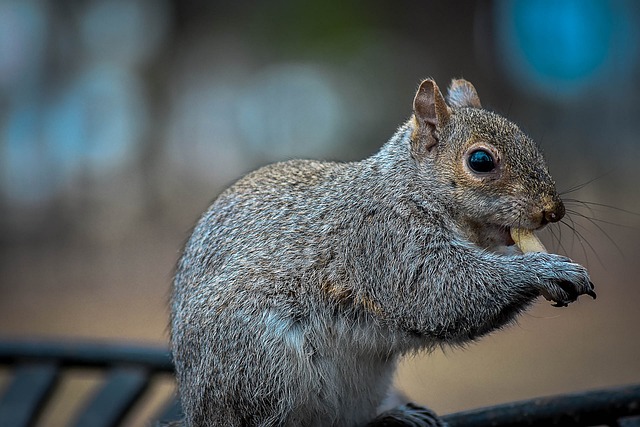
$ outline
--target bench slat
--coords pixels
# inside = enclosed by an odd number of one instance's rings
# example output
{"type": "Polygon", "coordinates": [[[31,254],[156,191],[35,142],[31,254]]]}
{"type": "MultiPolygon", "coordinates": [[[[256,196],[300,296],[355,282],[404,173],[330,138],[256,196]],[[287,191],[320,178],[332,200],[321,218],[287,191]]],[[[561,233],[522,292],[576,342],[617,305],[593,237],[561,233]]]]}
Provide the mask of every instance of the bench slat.
{"type": "Polygon", "coordinates": [[[78,417],[74,425],[77,427],[109,427],[117,425],[126,415],[129,410],[135,405],[136,401],[146,389],[149,383],[149,376],[147,370],[139,368],[114,368],[109,374],[104,383],[78,417]]]}
{"type": "Polygon", "coordinates": [[[173,396],[161,411],[160,411],[156,421],[163,422],[177,421],[182,419],[183,417],[182,409],[179,400],[176,396],[173,396]]]}
{"type": "Polygon", "coordinates": [[[640,427],[640,416],[634,416],[632,417],[627,417],[619,419],[617,423],[618,427],[640,427]]]}
{"type": "MultiPolygon", "coordinates": [[[[451,427],[476,427],[499,426],[523,427],[561,425],[565,427],[574,426],[609,425],[618,425],[616,420],[620,418],[640,416],[640,385],[622,387],[545,397],[472,410],[443,416],[444,421],[451,427]]],[[[630,419],[626,422],[631,423],[634,419],[630,419]]]]}
{"type": "Polygon", "coordinates": [[[12,426],[19,427],[31,425],[35,420],[45,405],[58,378],[58,367],[53,363],[22,364],[16,368],[12,379],[0,400],[0,426],[12,426]]]}

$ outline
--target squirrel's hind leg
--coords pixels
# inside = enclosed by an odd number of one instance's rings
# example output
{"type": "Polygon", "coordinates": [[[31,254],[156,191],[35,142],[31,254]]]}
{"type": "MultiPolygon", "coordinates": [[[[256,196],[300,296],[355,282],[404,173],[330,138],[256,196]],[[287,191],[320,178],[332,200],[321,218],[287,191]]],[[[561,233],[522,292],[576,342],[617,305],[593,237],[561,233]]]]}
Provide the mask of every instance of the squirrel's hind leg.
{"type": "Polygon", "coordinates": [[[367,427],[446,427],[446,425],[431,409],[410,403],[403,405],[384,412],[379,415],[373,420],[367,424],[367,427]]]}

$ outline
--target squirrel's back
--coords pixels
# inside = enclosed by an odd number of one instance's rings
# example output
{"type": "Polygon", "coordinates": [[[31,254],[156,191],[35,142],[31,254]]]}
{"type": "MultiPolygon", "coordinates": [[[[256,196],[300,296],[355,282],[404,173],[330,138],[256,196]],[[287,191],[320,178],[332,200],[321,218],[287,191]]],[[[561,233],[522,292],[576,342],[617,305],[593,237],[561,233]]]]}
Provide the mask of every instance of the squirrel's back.
{"type": "MultiPolygon", "coordinates": [[[[199,220],[187,244],[177,271],[178,275],[192,276],[201,274],[212,275],[220,274],[224,270],[229,274],[242,273],[241,269],[271,270],[274,275],[290,267],[292,271],[306,270],[309,264],[317,261],[318,256],[313,250],[305,251],[305,247],[323,238],[321,224],[327,223],[328,217],[334,214],[338,203],[343,203],[344,194],[345,172],[358,167],[356,163],[346,164],[305,160],[293,160],[265,166],[245,176],[221,194],[199,220]],[[194,270],[193,265],[206,265],[206,269],[194,270]]],[[[177,286],[181,286],[184,280],[177,280],[177,286]]],[[[188,281],[202,279],[194,277],[188,281]]]]}
{"type": "Polygon", "coordinates": [[[352,205],[363,202],[356,192],[349,192],[344,189],[356,185],[362,164],[295,160],[266,166],[244,177],[220,195],[198,222],[178,265],[173,295],[173,321],[172,340],[190,351],[174,353],[180,382],[191,384],[197,381],[193,373],[216,378],[215,389],[183,401],[193,413],[203,409],[200,399],[212,399],[219,403],[214,412],[202,414],[203,420],[242,420],[241,425],[253,425],[268,413],[276,425],[325,425],[328,415],[339,425],[355,425],[374,415],[378,401],[387,393],[385,377],[390,377],[396,362],[390,356],[388,343],[371,338],[371,327],[359,323],[362,312],[336,312],[336,300],[349,304],[349,289],[334,286],[330,271],[339,275],[336,235],[351,227],[358,216],[352,205]],[[238,382],[252,385],[252,389],[231,391],[238,382]],[[209,365],[196,370],[188,366],[204,359],[209,365]],[[269,395],[267,403],[254,396],[269,395]],[[333,363],[336,358],[344,359],[340,366],[333,363]],[[268,377],[253,385],[254,378],[268,377]],[[371,352],[380,353],[380,357],[370,357],[371,352]],[[353,373],[359,373],[359,379],[352,379],[353,373]],[[248,403],[265,408],[247,407],[248,403]]]}

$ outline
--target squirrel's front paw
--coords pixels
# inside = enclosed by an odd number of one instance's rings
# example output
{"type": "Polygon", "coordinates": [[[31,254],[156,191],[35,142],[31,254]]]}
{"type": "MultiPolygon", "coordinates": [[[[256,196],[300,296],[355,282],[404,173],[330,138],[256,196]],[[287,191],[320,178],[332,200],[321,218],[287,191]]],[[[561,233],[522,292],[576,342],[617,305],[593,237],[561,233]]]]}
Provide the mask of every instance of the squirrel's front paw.
{"type": "Polygon", "coordinates": [[[570,303],[576,301],[580,295],[588,295],[595,299],[596,295],[593,284],[586,269],[582,266],[573,262],[568,258],[562,256],[551,254],[536,254],[537,261],[541,261],[545,264],[544,273],[541,278],[540,285],[540,293],[548,300],[554,302],[554,307],[565,307],[570,303]]]}

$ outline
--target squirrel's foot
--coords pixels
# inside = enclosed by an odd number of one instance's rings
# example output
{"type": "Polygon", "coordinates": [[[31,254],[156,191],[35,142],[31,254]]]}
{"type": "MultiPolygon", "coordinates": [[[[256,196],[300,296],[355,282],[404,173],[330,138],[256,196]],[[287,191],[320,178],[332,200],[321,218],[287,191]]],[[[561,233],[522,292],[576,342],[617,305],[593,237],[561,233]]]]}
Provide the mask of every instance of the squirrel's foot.
{"type": "Polygon", "coordinates": [[[366,426],[368,427],[446,427],[446,424],[430,409],[411,403],[406,404],[384,412],[379,415],[366,426]]]}
{"type": "MultiPolygon", "coordinates": [[[[576,301],[579,295],[580,295],[577,290],[571,282],[561,282],[557,284],[569,297],[568,299],[560,300],[554,300],[553,298],[547,297],[547,299],[554,302],[552,305],[555,307],[567,307],[569,303],[576,301]]],[[[596,295],[593,283],[589,280],[590,289],[583,291],[583,294],[589,295],[594,299],[596,299],[596,295]]]]}
{"type": "Polygon", "coordinates": [[[560,307],[565,307],[569,304],[577,300],[580,295],[588,295],[595,299],[596,295],[593,284],[586,269],[580,265],[573,262],[568,258],[562,256],[551,254],[531,253],[526,256],[534,257],[535,261],[539,263],[536,271],[545,272],[540,276],[543,280],[539,283],[540,287],[540,293],[548,300],[554,302],[553,306],[560,307]]]}

